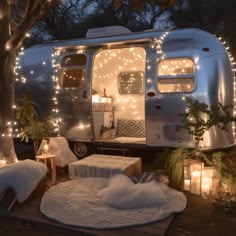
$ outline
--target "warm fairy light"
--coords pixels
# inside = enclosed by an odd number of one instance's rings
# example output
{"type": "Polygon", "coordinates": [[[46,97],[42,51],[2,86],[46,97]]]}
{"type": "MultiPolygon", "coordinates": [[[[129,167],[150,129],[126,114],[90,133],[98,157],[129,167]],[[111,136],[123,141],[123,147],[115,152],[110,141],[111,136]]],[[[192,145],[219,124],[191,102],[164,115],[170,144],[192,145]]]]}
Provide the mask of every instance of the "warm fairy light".
{"type": "MultiPolygon", "coordinates": [[[[231,63],[232,72],[234,73],[234,85],[235,85],[236,84],[236,80],[235,71],[236,71],[235,66],[236,63],[235,62],[231,52],[230,51],[230,47],[228,46],[227,45],[226,41],[223,41],[222,37],[217,38],[219,39],[219,40],[225,48],[226,51],[228,55],[228,57],[231,63]]],[[[234,102],[233,107],[234,107],[233,114],[236,115],[236,98],[235,100],[236,94],[236,87],[234,86],[234,102]]],[[[234,128],[234,138],[236,134],[235,129],[234,128]]]]}
{"type": "Polygon", "coordinates": [[[5,49],[8,50],[10,50],[11,47],[9,43],[6,43],[5,45],[5,49]]]}

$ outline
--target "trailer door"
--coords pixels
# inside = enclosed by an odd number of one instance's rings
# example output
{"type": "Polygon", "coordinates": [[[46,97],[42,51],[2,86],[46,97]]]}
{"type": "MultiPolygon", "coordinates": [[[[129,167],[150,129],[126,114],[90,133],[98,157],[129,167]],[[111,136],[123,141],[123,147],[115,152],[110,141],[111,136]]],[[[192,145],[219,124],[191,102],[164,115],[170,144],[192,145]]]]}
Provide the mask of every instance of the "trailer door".
{"type": "Polygon", "coordinates": [[[59,61],[60,65],[59,76],[57,84],[58,109],[61,120],[60,129],[60,135],[64,136],[70,141],[82,141],[86,142],[91,141],[92,136],[91,125],[91,117],[90,112],[91,108],[90,95],[90,72],[89,67],[90,61],[90,57],[88,53],[66,52],[65,54],[61,55],[59,61]]]}

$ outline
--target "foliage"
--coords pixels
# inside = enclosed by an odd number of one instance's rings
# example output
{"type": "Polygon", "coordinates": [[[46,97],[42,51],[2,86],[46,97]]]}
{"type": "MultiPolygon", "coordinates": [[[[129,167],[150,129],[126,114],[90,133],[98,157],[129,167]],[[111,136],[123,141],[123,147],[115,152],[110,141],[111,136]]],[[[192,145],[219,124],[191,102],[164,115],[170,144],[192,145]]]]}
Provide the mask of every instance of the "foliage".
{"type": "Polygon", "coordinates": [[[169,178],[169,182],[172,187],[176,188],[180,188],[182,187],[183,175],[183,160],[189,158],[191,154],[190,150],[189,150],[185,148],[178,148],[173,150],[169,149],[166,149],[158,160],[157,159],[156,165],[160,168],[164,168],[169,178]]]}
{"type": "MultiPolygon", "coordinates": [[[[155,4],[160,6],[165,9],[169,8],[167,7],[171,7],[175,6],[175,5],[177,1],[175,0],[134,0],[130,1],[130,7],[135,10],[140,10],[144,8],[147,3],[151,4],[155,4]]],[[[123,3],[128,1],[116,0],[114,0],[114,4],[116,8],[117,8],[121,7],[123,3]]]]}
{"type": "Polygon", "coordinates": [[[32,93],[29,91],[27,91],[22,94],[22,95],[23,96],[18,99],[18,106],[16,109],[16,115],[15,113],[16,119],[20,121],[21,125],[27,125],[31,120],[39,118],[38,117],[38,115],[36,109],[37,104],[32,101],[32,93]]]}
{"type": "Polygon", "coordinates": [[[227,131],[227,124],[232,121],[236,121],[236,118],[232,116],[229,110],[233,106],[229,105],[223,106],[220,102],[216,105],[211,106],[209,110],[208,106],[204,103],[202,103],[197,100],[191,100],[193,99],[186,97],[187,110],[179,115],[182,117],[181,123],[182,121],[182,125],[177,126],[177,130],[186,129],[190,134],[194,136],[196,144],[198,147],[200,141],[202,141],[204,133],[208,130],[213,126],[216,126],[221,129],[227,131]]]}
{"type": "Polygon", "coordinates": [[[217,170],[218,176],[220,179],[220,184],[227,184],[230,188],[232,192],[236,193],[236,171],[232,163],[228,160],[229,162],[230,163],[226,164],[223,159],[224,156],[225,158],[225,154],[226,153],[218,151],[220,152],[213,152],[212,155],[211,159],[209,158],[205,155],[202,161],[203,161],[208,165],[213,167],[217,170]]]}
{"type": "Polygon", "coordinates": [[[221,151],[217,151],[205,153],[197,149],[189,149],[181,147],[176,149],[165,149],[163,153],[155,160],[153,170],[159,169],[163,169],[167,174],[169,178],[170,186],[179,189],[182,187],[184,177],[183,168],[183,164],[185,159],[190,159],[197,160],[203,162],[205,166],[210,166],[215,168],[217,172],[217,176],[220,180],[220,185],[227,184],[233,193],[236,194],[236,170],[233,164],[227,159],[229,163],[227,164],[223,158],[225,157],[225,153],[221,151]]]}
{"type": "Polygon", "coordinates": [[[16,119],[19,120],[20,124],[20,130],[21,130],[20,134],[21,140],[27,142],[31,139],[33,140],[34,144],[35,153],[37,153],[39,142],[43,137],[50,136],[54,135],[54,128],[53,123],[50,117],[46,119],[40,120],[36,108],[37,104],[32,101],[32,96],[31,92],[27,91],[21,95],[23,96],[18,99],[18,106],[16,109],[16,119]]]}

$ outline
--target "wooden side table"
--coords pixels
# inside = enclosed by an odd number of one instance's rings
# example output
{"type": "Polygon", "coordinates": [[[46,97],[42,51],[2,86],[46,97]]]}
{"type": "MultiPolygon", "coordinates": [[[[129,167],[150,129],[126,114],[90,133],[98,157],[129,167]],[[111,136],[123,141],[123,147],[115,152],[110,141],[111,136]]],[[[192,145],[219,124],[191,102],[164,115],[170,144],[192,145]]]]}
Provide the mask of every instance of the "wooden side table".
{"type": "Polygon", "coordinates": [[[51,161],[50,162],[51,168],[52,180],[52,184],[56,184],[56,159],[55,161],[56,155],[50,154],[42,154],[44,155],[39,155],[35,156],[37,162],[44,162],[44,163],[47,167],[47,160],[51,161]]]}

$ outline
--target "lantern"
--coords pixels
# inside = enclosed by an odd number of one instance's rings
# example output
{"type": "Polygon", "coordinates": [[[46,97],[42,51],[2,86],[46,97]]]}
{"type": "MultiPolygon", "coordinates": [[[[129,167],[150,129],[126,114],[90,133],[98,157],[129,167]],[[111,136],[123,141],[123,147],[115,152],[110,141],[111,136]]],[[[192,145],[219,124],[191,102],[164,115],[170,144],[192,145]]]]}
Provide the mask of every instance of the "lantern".
{"type": "Polygon", "coordinates": [[[47,155],[49,152],[49,138],[43,138],[42,143],[42,153],[43,155],[47,155]]]}
{"type": "Polygon", "coordinates": [[[49,146],[48,144],[44,144],[43,146],[44,154],[48,154],[49,146]]]}
{"type": "Polygon", "coordinates": [[[200,195],[201,193],[201,178],[202,172],[204,165],[202,162],[195,160],[189,159],[185,159],[184,162],[183,170],[184,172],[184,176],[183,189],[187,191],[190,191],[191,193],[200,195]]]}
{"type": "Polygon", "coordinates": [[[218,193],[219,185],[219,178],[217,176],[217,172],[215,168],[211,167],[205,167],[203,171],[202,172],[202,176],[201,191],[203,195],[210,195],[208,194],[216,195],[218,193]]]}
{"type": "Polygon", "coordinates": [[[184,168],[183,166],[184,172],[184,178],[183,189],[186,191],[190,191],[191,177],[190,169],[191,159],[185,159],[184,162],[184,168]]]}

